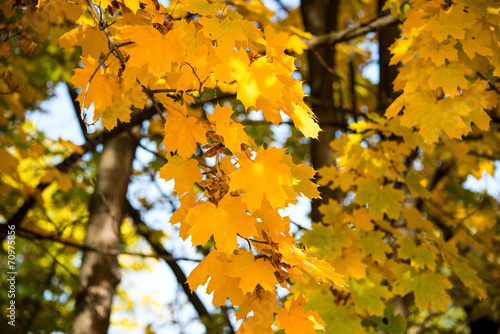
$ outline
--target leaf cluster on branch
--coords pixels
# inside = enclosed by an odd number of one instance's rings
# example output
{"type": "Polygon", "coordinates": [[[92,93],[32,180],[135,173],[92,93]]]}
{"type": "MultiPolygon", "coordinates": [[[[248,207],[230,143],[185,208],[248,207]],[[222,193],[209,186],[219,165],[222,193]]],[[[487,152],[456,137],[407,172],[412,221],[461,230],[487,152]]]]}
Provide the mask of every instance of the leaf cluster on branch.
{"type": "MultiPolygon", "coordinates": [[[[493,174],[499,152],[500,6],[495,0],[411,1],[389,0],[381,12],[375,1],[347,5],[331,0],[348,13],[338,17],[338,26],[313,36],[305,30],[301,12],[278,2],[287,17],[279,21],[261,1],[180,0],[164,4],[154,0],[81,1],[47,0],[34,4],[2,4],[0,55],[6,62],[0,66],[4,80],[0,82],[0,141],[1,233],[4,239],[9,225],[14,225],[30,251],[26,255],[44,259],[40,264],[48,273],[42,286],[51,286],[52,277],[76,277],[75,251],[111,256],[125,255],[166,261],[209,332],[211,315],[194,290],[204,284],[216,307],[231,307],[240,324],[237,333],[315,333],[319,329],[329,333],[422,332],[427,328],[442,329],[440,320],[467,311],[470,322],[485,315],[498,322],[498,248],[498,202],[487,194],[476,195],[462,185],[470,175],[480,178],[484,171],[493,174]],[[98,189],[92,179],[100,145],[147,121],[140,139],[149,141],[138,145],[155,156],[151,165],[134,174],[173,181],[180,206],[168,195],[162,197],[174,211],[169,222],[178,227],[180,237],[203,251],[205,256],[187,278],[177,261],[191,259],[173,256],[162,244],[163,233],[150,228],[129,201],[124,205],[132,221],[122,226],[126,246],[134,246],[141,236],[156,254],[88,245],[83,230],[87,222],[89,194],[98,189]],[[52,141],[32,129],[24,114],[52,93],[48,85],[63,80],[71,83],[75,111],[87,142],[81,147],[66,141],[52,141]],[[372,57],[363,45],[377,39],[368,33],[400,28],[401,32],[392,47],[390,65],[398,67],[392,102],[386,108],[377,97],[382,89],[365,78],[359,67],[372,57]],[[299,197],[313,201],[320,217],[298,238],[282,210],[298,203],[299,197]],[[270,125],[287,127],[291,135],[284,147],[268,145],[263,138],[270,125]],[[329,150],[329,165],[315,166],[314,151],[303,148],[318,137],[329,150]],[[307,82],[320,74],[310,63],[317,62],[331,86],[326,100],[307,82]],[[94,136],[86,132],[99,122],[104,129],[94,136]],[[264,120],[254,121],[247,115],[259,110],[264,120]],[[316,117],[310,105],[323,109],[316,117]]],[[[32,320],[41,314],[40,302],[26,310],[32,320]]],[[[157,205],[144,198],[138,201],[146,211],[157,205]]],[[[235,332],[226,310],[224,331],[235,332]]],[[[21,327],[28,330],[34,324],[26,320],[21,327]]],[[[68,299],[61,290],[52,294],[68,299]]],[[[71,292],[83,287],[74,282],[71,292]]]]}

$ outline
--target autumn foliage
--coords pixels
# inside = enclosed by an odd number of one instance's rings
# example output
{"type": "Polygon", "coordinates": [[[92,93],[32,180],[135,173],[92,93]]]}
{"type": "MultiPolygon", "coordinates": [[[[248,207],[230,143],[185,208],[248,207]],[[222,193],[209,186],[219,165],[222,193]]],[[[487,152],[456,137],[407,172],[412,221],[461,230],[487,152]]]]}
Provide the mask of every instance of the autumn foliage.
{"type": "MultiPolygon", "coordinates": [[[[392,98],[381,104],[376,102],[377,85],[364,78],[358,66],[372,58],[365,45],[374,43],[377,37],[360,34],[342,43],[342,36],[320,39],[308,32],[298,8],[280,19],[260,1],[223,1],[189,0],[158,2],[154,0],[48,1],[2,3],[1,71],[0,157],[1,217],[8,224],[15,224],[30,248],[30,238],[43,236],[62,241],[57,247],[84,245],[84,225],[67,225],[68,217],[87,216],[86,199],[94,191],[89,173],[93,163],[55,165],[72,154],[76,160],[105,141],[86,133],[88,143],[80,147],[65,141],[53,142],[32,130],[23,113],[47,96],[47,82],[67,81],[75,88],[75,104],[85,132],[99,120],[103,136],[111,136],[129,122],[137,124],[149,119],[143,131],[157,154],[149,170],[165,181],[173,180],[179,204],[169,221],[178,227],[179,236],[206,254],[186,280],[192,292],[204,284],[216,307],[232,307],[241,333],[362,333],[444,330],[443,319],[452,319],[454,333],[466,333],[458,328],[483,316],[498,322],[500,316],[498,202],[487,194],[476,194],[462,186],[469,175],[480,178],[483,172],[494,174],[495,162],[499,157],[500,4],[493,0],[414,1],[388,0],[380,15],[375,2],[343,3],[339,27],[347,34],[362,27],[386,28],[378,24],[383,18],[401,30],[391,49],[390,65],[399,67],[392,98]],[[342,123],[330,124],[312,110],[316,93],[306,83],[314,74],[306,56],[321,58],[325,48],[336,48],[335,59],[323,60],[324,74],[334,76],[333,91],[326,104],[341,115],[342,123]],[[297,228],[281,210],[297,203],[299,196],[312,201],[321,218],[313,221],[310,229],[297,228]],[[290,137],[284,145],[269,145],[262,139],[270,125],[286,124],[290,137]],[[312,166],[308,161],[315,153],[303,148],[319,138],[329,154],[331,165],[312,166]],[[63,59],[55,66],[60,72],[42,73],[47,57],[63,59]],[[21,209],[30,201],[43,203],[29,215],[21,209]],[[325,141],[319,132],[330,125],[337,132],[325,141]],[[252,111],[261,111],[262,121],[256,126],[248,115],[252,111]]],[[[150,236],[136,224],[131,233],[137,238],[150,236]]],[[[31,249],[25,253],[34,258],[44,258],[43,251],[31,249]]],[[[67,310],[50,317],[68,320],[67,310]]],[[[142,200],[143,208],[148,211],[155,204],[142,200]]],[[[64,263],[78,255],[65,253],[64,263]]]]}

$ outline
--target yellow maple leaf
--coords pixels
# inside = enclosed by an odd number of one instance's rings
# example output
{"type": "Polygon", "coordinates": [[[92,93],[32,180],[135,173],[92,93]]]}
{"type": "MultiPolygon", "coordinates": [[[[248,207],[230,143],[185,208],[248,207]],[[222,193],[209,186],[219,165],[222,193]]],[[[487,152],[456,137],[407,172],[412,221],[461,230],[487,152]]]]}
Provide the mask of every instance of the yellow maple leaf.
{"type": "Polygon", "coordinates": [[[297,194],[293,190],[291,197],[287,191],[291,188],[293,182],[293,178],[290,173],[290,167],[282,162],[284,150],[273,147],[266,149],[261,147],[257,153],[253,161],[243,153],[237,155],[240,166],[237,170],[230,174],[230,191],[243,191],[243,201],[247,206],[251,214],[261,207],[264,195],[274,209],[285,207],[289,199],[294,199],[297,194]]]}
{"type": "Polygon", "coordinates": [[[184,32],[180,29],[176,29],[175,23],[173,28],[164,34],[152,26],[148,25],[136,26],[138,25],[121,27],[119,37],[123,41],[134,41],[132,45],[123,48],[130,57],[126,65],[139,68],[147,64],[150,73],[160,78],[172,70],[172,63],[182,63],[184,54],[183,53],[184,48],[179,39],[184,36],[184,32]]]}
{"type": "Polygon", "coordinates": [[[464,76],[468,74],[469,70],[467,66],[461,63],[457,62],[452,62],[447,65],[443,65],[437,68],[431,68],[427,70],[430,74],[430,78],[428,82],[430,90],[435,90],[440,87],[443,89],[444,94],[453,97],[457,94],[459,88],[464,89],[469,86],[469,82],[464,76]]]}
{"type": "Polygon", "coordinates": [[[80,45],[82,49],[82,56],[89,56],[95,59],[99,59],[101,53],[107,53],[109,49],[108,45],[108,41],[105,34],[97,27],[82,23],[79,27],[69,31],[62,36],[59,40],[60,47],[65,48],[69,48],[80,45]]]}
{"type": "Polygon", "coordinates": [[[305,296],[301,294],[292,302],[288,310],[284,308],[280,309],[276,318],[276,325],[278,328],[286,330],[286,334],[316,334],[316,330],[320,330],[324,329],[325,324],[316,311],[304,311],[305,300],[305,296]]]}
{"type": "Polygon", "coordinates": [[[213,249],[191,273],[187,280],[188,285],[193,292],[198,286],[205,284],[209,277],[211,278],[207,286],[207,293],[213,293],[213,302],[217,307],[225,305],[227,298],[229,298],[233,305],[239,305],[243,301],[244,295],[238,286],[240,279],[228,276],[227,271],[230,264],[229,258],[227,255],[220,253],[217,249],[213,249]]]}
{"type": "Polygon", "coordinates": [[[275,210],[271,206],[267,200],[262,203],[262,207],[253,213],[253,216],[259,219],[256,224],[257,230],[263,230],[266,234],[272,238],[278,236],[283,232],[287,233],[290,227],[289,223],[289,219],[283,217],[275,210]]]}
{"type": "Polygon", "coordinates": [[[210,35],[212,39],[216,41],[217,46],[224,47],[235,48],[235,41],[247,41],[247,36],[243,33],[242,29],[243,21],[239,15],[234,15],[237,13],[233,13],[232,17],[227,16],[221,20],[216,17],[202,17],[198,18],[199,23],[203,26],[205,31],[210,35]]]}
{"type": "Polygon", "coordinates": [[[356,238],[356,241],[349,247],[342,250],[343,254],[334,259],[331,263],[335,268],[337,272],[348,277],[353,277],[357,279],[360,279],[366,276],[366,271],[367,265],[361,261],[365,258],[366,254],[359,249],[359,243],[356,238]]]}
{"type": "Polygon", "coordinates": [[[460,114],[454,112],[450,112],[449,107],[450,100],[447,98],[440,100],[436,100],[435,96],[429,92],[415,92],[417,93],[403,95],[396,99],[391,106],[387,109],[386,117],[395,117],[403,105],[405,106],[404,113],[400,118],[401,125],[409,127],[416,126],[420,127],[419,132],[427,143],[437,142],[441,136],[441,132],[445,131],[450,138],[460,138],[462,134],[468,133],[470,127],[465,123],[460,114]]]}
{"type": "Polygon", "coordinates": [[[209,118],[211,122],[215,122],[216,126],[216,134],[217,134],[223,137],[223,143],[231,152],[236,153],[241,151],[241,144],[244,144],[251,147],[250,142],[248,137],[244,130],[244,126],[238,123],[231,120],[231,116],[233,112],[234,112],[230,106],[223,106],[225,107],[216,106],[214,112],[209,118]]]}
{"type": "Polygon", "coordinates": [[[257,289],[257,292],[246,294],[235,315],[238,320],[243,319],[251,312],[253,311],[253,316],[246,319],[238,332],[245,333],[253,333],[261,331],[268,334],[271,329],[271,326],[274,322],[274,313],[277,313],[280,309],[276,302],[276,298],[272,292],[261,289],[257,289]]]}
{"type": "Polygon", "coordinates": [[[465,36],[465,30],[471,27],[475,22],[474,17],[464,9],[464,5],[455,5],[451,6],[447,9],[441,8],[438,3],[434,3],[433,6],[439,9],[437,18],[435,16],[428,20],[426,30],[430,31],[435,39],[440,43],[442,42],[450,36],[456,39],[463,39],[465,36]]]}
{"type": "Polygon", "coordinates": [[[189,236],[187,232],[191,226],[190,224],[185,221],[185,219],[190,209],[195,206],[197,197],[195,193],[188,193],[179,198],[181,204],[173,214],[170,219],[170,224],[176,224],[180,222],[181,226],[179,230],[179,235],[182,239],[186,240],[189,236]]]}
{"type": "Polygon", "coordinates": [[[225,4],[221,1],[197,0],[183,0],[182,2],[183,6],[183,10],[187,11],[193,14],[208,15],[215,15],[224,8],[225,4]]]}
{"type": "Polygon", "coordinates": [[[120,95],[119,85],[115,79],[108,77],[106,69],[100,67],[99,62],[90,56],[81,58],[84,68],[82,69],[76,69],[71,81],[75,87],[79,87],[83,89],[79,94],[77,99],[84,108],[89,108],[93,101],[95,110],[103,111],[112,105],[114,98],[120,95]],[[90,77],[98,67],[98,70],[89,85],[89,82],[90,77]],[[82,102],[85,98],[85,103],[82,102]]]}
{"type": "Polygon", "coordinates": [[[474,26],[466,31],[465,38],[460,40],[463,50],[472,61],[476,57],[476,53],[483,56],[493,56],[493,39],[489,27],[482,21],[478,20],[474,26]]]}
{"type": "Polygon", "coordinates": [[[239,252],[231,255],[230,259],[231,263],[228,269],[228,274],[232,277],[240,278],[239,288],[245,293],[252,293],[258,285],[267,291],[273,291],[278,283],[277,279],[274,273],[276,270],[274,266],[268,261],[262,258],[256,258],[252,252],[240,250],[239,252]]]}
{"type": "Polygon", "coordinates": [[[170,114],[165,116],[166,121],[165,126],[165,136],[162,143],[165,147],[165,152],[175,152],[184,158],[190,158],[196,151],[197,143],[203,144],[206,143],[206,131],[196,118],[187,116],[187,112],[184,106],[183,109],[178,110],[170,109],[170,114]]]}
{"type": "Polygon", "coordinates": [[[200,170],[198,166],[198,162],[193,159],[186,160],[180,156],[174,156],[169,158],[167,163],[160,170],[160,177],[167,181],[174,178],[175,182],[174,189],[177,191],[178,195],[182,195],[192,189],[194,183],[198,183],[202,181],[202,175],[200,170]]]}
{"type": "Polygon", "coordinates": [[[204,245],[213,234],[217,249],[222,253],[232,254],[234,250],[238,249],[237,234],[245,238],[249,238],[257,232],[255,228],[255,218],[252,217],[245,213],[247,207],[242,202],[241,197],[235,197],[227,195],[217,205],[209,202],[200,202],[189,210],[185,220],[190,226],[189,233],[192,237],[192,241],[193,245],[204,245]]]}
{"type": "Polygon", "coordinates": [[[422,38],[425,42],[425,46],[418,49],[419,56],[417,57],[424,59],[430,58],[432,62],[435,66],[440,66],[445,64],[446,60],[453,61],[458,61],[458,51],[455,47],[456,41],[454,40],[446,40],[439,44],[436,39],[431,36],[428,32],[426,38],[422,38]]]}

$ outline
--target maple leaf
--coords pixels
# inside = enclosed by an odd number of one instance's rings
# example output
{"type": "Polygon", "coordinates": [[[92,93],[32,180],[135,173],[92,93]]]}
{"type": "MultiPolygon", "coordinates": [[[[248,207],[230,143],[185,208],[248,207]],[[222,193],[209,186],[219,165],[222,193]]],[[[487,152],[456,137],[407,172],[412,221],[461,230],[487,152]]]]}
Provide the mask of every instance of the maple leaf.
{"type": "Polygon", "coordinates": [[[316,311],[304,311],[305,300],[305,296],[301,294],[294,301],[293,299],[288,310],[284,308],[280,309],[276,317],[276,325],[278,328],[286,330],[286,333],[291,334],[315,334],[317,329],[318,330],[324,329],[325,324],[316,311]]]}
{"type": "Polygon", "coordinates": [[[262,289],[258,289],[253,293],[247,293],[244,298],[235,315],[238,320],[243,319],[251,312],[253,311],[253,316],[246,319],[238,332],[244,333],[248,332],[252,333],[262,331],[267,334],[271,330],[271,326],[274,322],[274,313],[277,313],[280,309],[276,302],[275,291],[266,291],[262,289]]]}
{"type": "Polygon", "coordinates": [[[245,293],[252,293],[259,284],[265,291],[273,291],[278,283],[276,276],[274,275],[275,269],[271,263],[261,258],[256,259],[252,252],[245,251],[241,251],[236,254],[232,254],[230,258],[231,264],[228,269],[229,276],[240,278],[239,288],[245,293]]]}
{"type": "Polygon", "coordinates": [[[283,162],[290,166],[291,170],[290,169],[291,174],[294,179],[293,189],[298,193],[301,193],[305,196],[310,199],[316,198],[320,198],[320,194],[317,188],[317,186],[312,180],[316,172],[313,168],[304,163],[297,165],[293,162],[291,155],[285,155],[283,158],[283,162]]]}
{"type": "MultiPolygon", "coordinates": [[[[213,261],[220,261],[219,257],[225,255],[219,253],[217,249],[213,249],[193,270],[190,274],[187,280],[187,283],[193,292],[197,287],[205,284],[210,276],[210,266],[213,261]]],[[[230,263],[226,256],[226,263],[230,263]]]]}
{"type": "Polygon", "coordinates": [[[331,309],[327,311],[327,315],[323,316],[323,320],[328,316],[329,320],[331,320],[327,322],[333,325],[326,327],[327,330],[331,328],[335,328],[335,334],[341,334],[364,333],[366,332],[364,328],[361,324],[361,318],[358,317],[351,306],[341,306],[343,305],[331,309]]]}
{"type": "Polygon", "coordinates": [[[406,265],[399,265],[399,267],[396,271],[397,275],[397,279],[394,285],[393,293],[398,294],[403,296],[412,291],[414,292],[416,306],[422,311],[428,310],[429,306],[432,305],[436,311],[443,311],[447,310],[452,298],[444,290],[451,289],[452,285],[446,276],[438,273],[427,271],[420,273],[416,273],[414,269],[406,265]]]}
{"type": "Polygon", "coordinates": [[[167,181],[173,178],[175,179],[175,183],[174,188],[180,196],[192,189],[194,183],[200,183],[202,180],[202,175],[198,166],[198,162],[195,160],[186,160],[177,155],[169,158],[167,164],[163,166],[160,170],[160,177],[167,181]]]}
{"type": "Polygon", "coordinates": [[[282,261],[291,266],[298,266],[303,271],[309,274],[318,282],[327,282],[333,285],[337,285],[342,287],[346,284],[341,274],[335,271],[329,263],[323,260],[318,260],[317,258],[309,256],[305,251],[298,247],[294,239],[289,236],[283,236],[275,241],[278,243],[279,251],[282,256],[282,261]]]}
{"type": "Polygon", "coordinates": [[[379,282],[373,281],[371,277],[368,276],[362,280],[350,279],[348,283],[352,295],[355,302],[354,306],[359,313],[362,313],[366,309],[370,314],[377,315],[382,315],[385,307],[385,303],[384,301],[392,296],[387,287],[379,284],[379,282]]]}
{"type": "Polygon", "coordinates": [[[292,103],[291,107],[290,107],[284,112],[291,117],[296,127],[307,137],[317,139],[318,135],[321,130],[312,111],[309,107],[302,103],[292,103]]]}
{"type": "Polygon", "coordinates": [[[358,182],[358,189],[356,193],[355,202],[361,205],[368,204],[368,209],[370,214],[375,220],[382,219],[385,213],[390,218],[395,219],[399,218],[401,207],[400,202],[404,200],[405,196],[401,191],[390,186],[379,187],[376,179],[366,179],[358,182]]]}
{"type": "Polygon", "coordinates": [[[347,222],[352,222],[358,229],[366,231],[372,231],[375,227],[372,221],[371,222],[372,217],[371,216],[368,212],[368,208],[362,208],[355,210],[352,212],[352,216],[347,215],[344,219],[344,222],[349,221],[347,222]]]}
{"type": "Polygon", "coordinates": [[[469,81],[465,77],[468,73],[468,67],[462,63],[456,62],[452,62],[447,65],[443,65],[437,68],[431,68],[429,71],[431,74],[429,82],[429,87],[432,91],[440,87],[443,89],[444,94],[452,97],[456,96],[459,86],[461,89],[469,87],[469,81]]]}
{"type": "Polygon", "coordinates": [[[282,233],[288,233],[290,226],[289,219],[283,217],[275,210],[271,206],[267,200],[262,203],[262,207],[253,213],[253,216],[260,219],[256,223],[256,228],[265,232],[269,236],[273,237],[278,236],[282,233]]]}
{"type": "Polygon", "coordinates": [[[241,144],[245,144],[247,146],[251,146],[250,141],[247,135],[244,130],[244,126],[236,122],[232,122],[230,117],[234,111],[228,106],[221,107],[217,106],[216,107],[213,113],[209,118],[211,122],[216,122],[216,134],[222,136],[224,144],[231,152],[236,153],[241,151],[241,144]]]}
{"type": "MultiPolygon", "coordinates": [[[[437,19],[434,17],[430,19],[426,27],[427,30],[431,32],[434,38],[440,43],[442,42],[450,36],[456,39],[462,39],[466,36],[464,30],[470,28],[475,23],[472,15],[465,10],[463,6],[458,5],[454,5],[445,10],[439,10],[437,19]]],[[[437,3],[434,7],[440,8],[437,3]]]]}
{"type": "Polygon", "coordinates": [[[478,20],[474,26],[466,31],[465,38],[461,39],[460,41],[463,50],[471,60],[476,57],[476,53],[483,56],[493,56],[493,48],[492,50],[493,41],[490,30],[486,24],[482,21],[478,20]]]}
{"type": "Polygon", "coordinates": [[[206,143],[206,132],[202,125],[198,123],[197,119],[186,115],[185,109],[181,109],[181,111],[171,109],[169,114],[165,116],[166,121],[165,126],[165,136],[162,143],[165,147],[165,152],[177,152],[177,154],[186,159],[191,157],[196,151],[197,143],[203,144],[206,143]]]}
{"type": "Polygon", "coordinates": [[[170,72],[172,67],[172,63],[181,63],[183,60],[183,46],[179,39],[184,36],[184,31],[175,28],[176,26],[164,34],[163,34],[151,25],[145,25],[139,26],[136,25],[132,26],[125,26],[121,28],[119,37],[124,41],[133,41],[133,44],[124,48],[130,57],[129,61],[127,62],[128,66],[140,68],[146,64],[150,72],[158,78],[162,77],[165,73],[170,72]]]}
{"type": "Polygon", "coordinates": [[[224,3],[219,1],[197,0],[183,0],[182,2],[184,10],[194,14],[207,15],[215,15],[225,7],[224,3]]]}
{"type": "Polygon", "coordinates": [[[453,271],[467,287],[471,288],[476,294],[481,299],[487,298],[487,294],[484,288],[484,284],[482,280],[478,277],[477,272],[473,269],[466,263],[454,259],[451,263],[451,268],[453,271]]]}
{"type": "Polygon", "coordinates": [[[381,231],[367,231],[369,232],[360,231],[358,234],[360,238],[360,243],[363,250],[366,254],[370,254],[374,260],[382,264],[387,258],[386,253],[392,253],[391,247],[384,241],[385,233],[381,231]]]}
{"type": "Polygon", "coordinates": [[[185,221],[185,219],[190,209],[195,206],[196,201],[197,197],[195,193],[188,193],[179,198],[181,204],[173,214],[170,219],[170,223],[173,224],[180,223],[181,225],[179,232],[179,236],[185,240],[189,237],[188,232],[191,225],[185,221]]]}
{"type": "Polygon", "coordinates": [[[410,259],[412,264],[417,268],[423,269],[426,267],[431,270],[435,270],[436,266],[436,253],[432,251],[429,247],[419,246],[416,245],[414,240],[410,238],[403,238],[398,240],[400,247],[397,252],[399,258],[406,259],[410,259]]]}
{"type": "Polygon", "coordinates": [[[120,92],[118,83],[107,75],[106,69],[100,67],[100,62],[89,56],[87,57],[82,57],[81,60],[84,66],[84,69],[76,69],[71,81],[74,86],[83,88],[79,94],[77,99],[84,108],[89,108],[93,101],[95,110],[99,110],[103,111],[111,105],[114,97],[120,96],[120,92]],[[98,70],[89,85],[89,81],[93,73],[97,68],[98,70]],[[85,98],[85,103],[82,102],[85,98]]]}
{"type": "Polygon", "coordinates": [[[242,21],[241,16],[239,17],[232,16],[230,17],[228,16],[221,20],[216,17],[200,17],[198,20],[208,33],[212,39],[216,41],[218,46],[223,47],[235,48],[235,42],[239,40],[243,41],[247,41],[247,36],[243,32],[241,28],[242,21]]]}
{"type": "Polygon", "coordinates": [[[453,61],[458,61],[458,51],[455,47],[456,41],[452,40],[446,40],[440,43],[434,38],[429,35],[425,40],[425,46],[418,49],[419,58],[425,59],[430,58],[433,64],[438,67],[445,64],[446,60],[453,61]]]}
{"type": "Polygon", "coordinates": [[[401,118],[401,125],[409,127],[416,126],[420,127],[419,132],[427,143],[437,142],[441,134],[441,131],[445,131],[450,138],[460,138],[462,134],[467,133],[470,128],[464,121],[460,114],[453,112],[445,112],[451,102],[450,99],[444,99],[437,101],[435,97],[429,92],[416,93],[400,96],[391,106],[386,113],[386,117],[394,117],[401,109],[402,105],[405,105],[404,114],[401,118]]]}
{"type": "Polygon", "coordinates": [[[70,48],[79,45],[82,49],[82,56],[85,57],[89,56],[94,59],[99,59],[101,53],[107,53],[109,49],[108,46],[108,41],[104,33],[97,27],[83,23],[78,27],[64,34],[59,40],[60,47],[65,48],[70,48]]]}
{"type": "Polygon", "coordinates": [[[342,208],[337,201],[333,199],[329,199],[329,200],[328,204],[324,204],[319,207],[319,211],[323,216],[322,222],[326,223],[331,224],[335,226],[336,225],[342,222],[341,213],[342,215],[342,208]]]}
{"type": "Polygon", "coordinates": [[[261,148],[258,150],[254,160],[250,160],[245,154],[237,154],[240,168],[230,174],[230,191],[243,190],[243,201],[247,206],[251,214],[261,207],[264,195],[274,209],[285,207],[290,199],[294,199],[297,194],[293,190],[290,195],[289,191],[293,183],[293,179],[290,173],[290,167],[282,161],[284,150],[273,147],[267,149],[261,148]]]}
{"type": "Polygon", "coordinates": [[[308,253],[314,256],[323,258],[327,256],[333,258],[341,254],[343,248],[346,248],[350,246],[352,242],[349,233],[346,229],[340,229],[336,231],[332,226],[320,224],[314,224],[313,229],[306,231],[301,238],[301,242],[307,246],[308,253]]]}
{"type": "Polygon", "coordinates": [[[394,316],[394,307],[392,303],[387,303],[384,312],[383,317],[372,316],[371,318],[377,325],[377,329],[381,331],[387,332],[389,334],[397,334],[405,332],[406,328],[406,319],[400,315],[394,316]]]}
{"type": "Polygon", "coordinates": [[[362,262],[366,255],[366,254],[359,249],[359,244],[354,243],[349,247],[343,249],[342,254],[330,262],[335,269],[338,273],[347,277],[352,277],[358,279],[364,278],[366,275],[366,271],[367,265],[362,262]]]}
{"type": "Polygon", "coordinates": [[[207,293],[213,293],[213,302],[217,307],[225,305],[226,301],[229,297],[234,306],[242,303],[244,296],[244,294],[238,286],[240,279],[228,276],[227,273],[227,269],[230,264],[228,256],[220,252],[216,249],[213,249],[191,273],[186,281],[193,292],[197,287],[206,283],[209,278],[210,278],[207,288],[207,293]]]}
{"type": "Polygon", "coordinates": [[[249,238],[257,232],[255,228],[255,218],[245,213],[246,208],[242,201],[241,197],[235,197],[227,195],[216,205],[209,202],[200,202],[190,209],[185,219],[186,223],[190,225],[189,233],[192,237],[192,241],[193,245],[204,245],[213,235],[216,244],[216,248],[222,253],[230,255],[234,250],[238,249],[237,234],[245,238],[249,238]]]}

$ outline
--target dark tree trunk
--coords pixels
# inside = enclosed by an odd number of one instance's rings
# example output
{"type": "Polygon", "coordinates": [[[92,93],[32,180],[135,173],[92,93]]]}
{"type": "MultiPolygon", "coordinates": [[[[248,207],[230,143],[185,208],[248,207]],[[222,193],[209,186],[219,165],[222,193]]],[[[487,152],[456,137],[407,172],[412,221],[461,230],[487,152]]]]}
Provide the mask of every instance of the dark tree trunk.
{"type": "MultiPolygon", "coordinates": [[[[319,135],[319,140],[312,140],[311,145],[311,159],[313,167],[316,170],[326,165],[333,165],[333,153],[329,145],[335,136],[335,132],[345,124],[342,109],[338,106],[334,106],[333,92],[334,75],[328,72],[324,65],[327,65],[331,72],[335,70],[335,47],[323,46],[317,49],[308,51],[309,76],[308,80],[311,90],[310,97],[312,108],[318,120],[323,131],[319,135]]],[[[337,26],[339,5],[339,0],[309,0],[301,2],[301,8],[305,29],[314,35],[320,35],[337,30],[337,26]]],[[[319,204],[328,202],[329,198],[333,197],[332,191],[325,187],[320,188],[322,200],[313,201],[312,205],[311,218],[313,222],[317,222],[321,221],[321,215],[318,210],[319,204]]]]}
{"type": "MultiPolygon", "coordinates": [[[[87,227],[85,241],[87,246],[107,252],[118,251],[120,239],[120,226],[126,209],[125,200],[133,162],[140,135],[140,126],[136,125],[128,132],[124,132],[107,141],[104,145],[97,172],[97,179],[94,193],[91,200],[89,221],[87,227]]],[[[116,287],[121,277],[118,264],[117,255],[112,255],[86,251],[83,257],[79,279],[80,291],[76,302],[75,319],[73,327],[73,334],[88,334],[107,333],[109,324],[112,301],[116,287]]]]}
{"type": "MultiPolygon", "coordinates": [[[[379,71],[380,75],[378,101],[378,108],[380,113],[384,113],[385,110],[394,99],[393,82],[398,73],[397,67],[395,65],[389,66],[391,55],[388,48],[393,44],[400,34],[398,27],[398,25],[393,24],[380,29],[379,34],[379,71]]],[[[381,11],[386,0],[379,0],[378,5],[379,12],[381,11]]]]}

